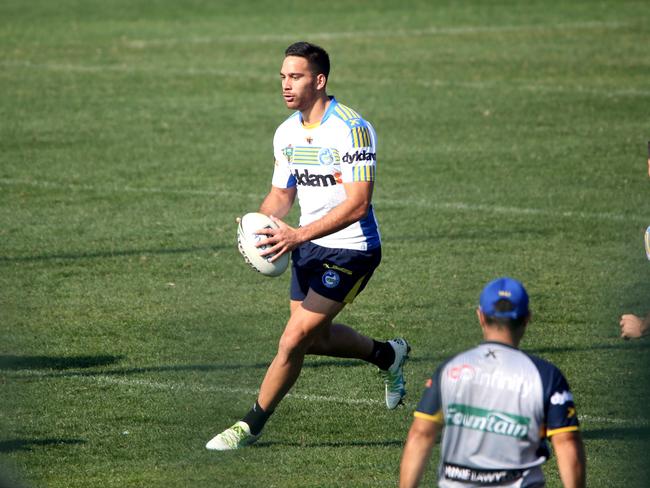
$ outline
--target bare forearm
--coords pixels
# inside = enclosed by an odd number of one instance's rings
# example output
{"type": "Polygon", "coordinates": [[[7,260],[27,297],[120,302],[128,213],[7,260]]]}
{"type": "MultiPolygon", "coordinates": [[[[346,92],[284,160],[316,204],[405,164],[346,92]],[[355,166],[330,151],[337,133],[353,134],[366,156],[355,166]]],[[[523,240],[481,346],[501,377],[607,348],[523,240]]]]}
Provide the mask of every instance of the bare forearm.
{"type": "Polygon", "coordinates": [[[293,204],[293,195],[289,192],[272,189],[260,205],[259,212],[268,216],[272,215],[281,219],[285,217],[289,212],[293,204]]]}
{"type": "Polygon", "coordinates": [[[427,466],[437,436],[438,426],[431,422],[416,418],[413,423],[409,431],[401,460],[400,471],[400,488],[415,488],[419,485],[427,466]]]}
{"type": "Polygon", "coordinates": [[[284,223],[281,219],[289,210],[296,195],[296,189],[281,189],[273,186],[260,208],[260,212],[271,216],[278,225],[277,229],[269,229],[259,232],[269,237],[258,243],[258,246],[272,246],[262,251],[261,256],[273,254],[275,259],[285,253],[291,251],[303,243],[311,240],[331,234],[350,225],[364,217],[368,213],[372,191],[372,182],[358,182],[349,184],[344,184],[347,198],[321,218],[303,227],[293,228],[284,223]]]}
{"type": "Polygon", "coordinates": [[[428,462],[431,452],[431,446],[422,446],[416,441],[409,439],[404,449],[400,470],[400,479],[399,488],[414,488],[418,486],[422,478],[428,462]]]}
{"type": "Polygon", "coordinates": [[[576,458],[572,460],[566,459],[560,461],[558,458],[558,466],[560,474],[560,477],[565,488],[586,488],[586,480],[585,465],[576,458]]]}
{"type": "Polygon", "coordinates": [[[581,438],[579,433],[575,432],[559,434],[552,437],[553,446],[556,453],[558,468],[564,488],[584,488],[586,485],[586,463],[584,449],[581,438]]]}
{"type": "Polygon", "coordinates": [[[367,208],[346,200],[321,218],[305,226],[298,229],[301,241],[304,242],[319,238],[333,233],[345,228],[364,217],[367,212],[367,208]]]}

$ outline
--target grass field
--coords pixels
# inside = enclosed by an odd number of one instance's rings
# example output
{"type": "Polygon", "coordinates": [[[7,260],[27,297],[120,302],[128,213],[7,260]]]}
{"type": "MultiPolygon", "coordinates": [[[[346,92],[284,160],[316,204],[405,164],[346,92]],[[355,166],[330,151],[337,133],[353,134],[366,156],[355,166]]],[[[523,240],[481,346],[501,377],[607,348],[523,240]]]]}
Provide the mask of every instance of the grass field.
{"type": "MultiPolygon", "coordinates": [[[[521,279],[530,291],[534,318],[522,347],[555,362],[570,380],[582,421],[591,487],[648,487],[650,346],[646,340],[624,342],[618,338],[618,315],[650,311],[650,270],[641,241],[650,220],[646,146],[650,136],[650,22],[646,1],[418,2],[171,1],[3,0],[0,9],[0,454],[9,486],[50,487],[395,487],[401,450],[424,380],[443,359],[481,340],[474,313],[482,284],[505,273],[521,279]],[[375,204],[384,240],[384,260],[368,288],[341,318],[362,332],[377,338],[407,337],[414,347],[406,376],[410,390],[406,407],[390,413],[383,406],[383,385],[374,368],[352,361],[310,357],[292,394],[281,404],[255,448],[229,453],[206,452],[204,442],[245,413],[252,403],[287,316],[288,275],[268,280],[250,271],[236,251],[234,218],[257,207],[271,183],[273,130],[288,114],[281,99],[278,73],[285,46],[303,38],[323,45],[333,58],[330,92],[371,120],[380,136],[375,204]]],[[[548,487],[560,486],[554,459],[547,463],[548,487]]],[[[424,486],[434,486],[437,448],[424,486]]]]}

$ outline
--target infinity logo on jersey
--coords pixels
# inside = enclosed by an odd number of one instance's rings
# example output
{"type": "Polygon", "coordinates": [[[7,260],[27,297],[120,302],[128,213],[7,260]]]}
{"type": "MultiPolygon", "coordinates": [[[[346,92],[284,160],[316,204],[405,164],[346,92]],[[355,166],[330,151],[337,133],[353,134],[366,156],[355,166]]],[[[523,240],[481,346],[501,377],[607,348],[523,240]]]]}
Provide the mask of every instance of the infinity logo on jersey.
{"type": "Polygon", "coordinates": [[[340,276],[335,270],[329,270],[324,273],[322,277],[322,284],[328,288],[333,288],[337,286],[340,282],[340,276]]]}
{"type": "Polygon", "coordinates": [[[302,173],[297,169],[293,171],[293,176],[294,176],[298,185],[314,187],[327,187],[331,185],[336,185],[337,181],[334,175],[328,174],[329,175],[315,174],[311,174],[306,168],[302,173]]]}
{"type": "Polygon", "coordinates": [[[448,370],[448,375],[450,379],[455,380],[470,380],[474,378],[476,374],[476,369],[471,365],[465,364],[455,366],[448,370]]]}
{"type": "Polygon", "coordinates": [[[376,161],[376,153],[364,150],[362,151],[357,151],[353,153],[347,153],[343,156],[342,161],[348,163],[352,163],[360,161],[376,161]]]}

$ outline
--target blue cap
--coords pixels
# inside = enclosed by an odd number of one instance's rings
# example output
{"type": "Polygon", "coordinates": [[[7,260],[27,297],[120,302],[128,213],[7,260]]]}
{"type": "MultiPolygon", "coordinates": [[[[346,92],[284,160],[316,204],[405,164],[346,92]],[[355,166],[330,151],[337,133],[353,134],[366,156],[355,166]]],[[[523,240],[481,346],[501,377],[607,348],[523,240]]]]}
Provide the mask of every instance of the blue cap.
{"type": "Polygon", "coordinates": [[[522,283],[510,277],[501,277],[487,284],[480,295],[480,310],[487,316],[501,318],[521,319],[529,314],[529,297],[522,283]],[[501,299],[505,299],[512,303],[515,309],[505,312],[499,312],[495,310],[495,304],[501,299]]]}

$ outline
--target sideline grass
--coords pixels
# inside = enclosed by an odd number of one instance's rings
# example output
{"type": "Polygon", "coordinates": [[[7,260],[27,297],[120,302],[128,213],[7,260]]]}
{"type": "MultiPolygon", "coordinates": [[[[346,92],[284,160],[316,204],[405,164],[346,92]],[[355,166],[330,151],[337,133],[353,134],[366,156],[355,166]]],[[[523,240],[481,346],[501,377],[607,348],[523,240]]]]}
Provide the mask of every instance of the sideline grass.
{"type": "MultiPolygon", "coordinates": [[[[646,165],[649,30],[644,2],[407,2],[331,2],[304,7],[294,2],[40,1],[7,0],[0,5],[0,223],[0,425],[0,453],[9,475],[33,487],[214,486],[234,487],[395,486],[403,441],[424,380],[441,360],[480,339],[473,312],[482,283],[502,273],[517,276],[529,287],[535,319],[522,346],[559,364],[572,384],[584,428],[591,487],[645,487],[648,473],[648,344],[617,339],[618,315],[647,312],[650,278],[641,240],[650,214],[646,165]],[[379,134],[379,172],[375,200],[384,242],[384,261],[364,293],[342,318],[365,333],[382,339],[404,334],[415,347],[407,374],[410,395],[405,409],[385,412],[380,379],[370,366],[311,357],[296,387],[271,420],[258,447],[220,455],[203,450],[205,441],[243,414],[252,403],[286,317],[288,276],[266,281],[248,270],[236,252],[234,217],[256,208],[270,183],[272,131],[288,115],[279,96],[278,69],[285,46],[303,37],[323,44],[334,58],[330,92],[372,121],[379,134]]],[[[546,467],[550,487],[560,486],[553,459],[546,467]]],[[[434,485],[437,449],[425,482],[434,485]]]]}

